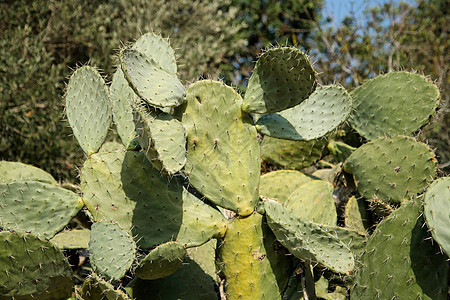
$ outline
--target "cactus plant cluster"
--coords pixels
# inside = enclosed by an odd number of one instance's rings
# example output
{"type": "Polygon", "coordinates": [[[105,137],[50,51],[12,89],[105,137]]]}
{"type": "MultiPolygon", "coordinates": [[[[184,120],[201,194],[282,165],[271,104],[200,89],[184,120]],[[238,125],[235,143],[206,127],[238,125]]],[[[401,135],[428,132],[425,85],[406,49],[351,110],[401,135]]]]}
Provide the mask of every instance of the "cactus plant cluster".
{"type": "Polygon", "coordinates": [[[167,40],[150,32],[120,51],[120,65],[108,86],[95,68],[84,66],[75,71],[69,81],[65,98],[68,121],[87,158],[81,169],[79,194],[62,188],[44,171],[20,163],[0,162],[0,199],[0,299],[219,299],[346,299],[446,299],[448,290],[449,177],[436,179],[437,163],[433,151],[425,144],[410,136],[426,123],[439,104],[439,91],[433,83],[418,74],[399,72],[378,76],[349,93],[341,85],[316,86],[316,74],[307,56],[295,47],[276,47],[265,51],[259,58],[244,97],[221,81],[201,80],[185,87],[178,78],[175,55],[167,40]],[[89,275],[81,286],[73,286],[71,269],[61,249],[89,248],[89,275]],[[320,165],[329,167],[309,174],[295,170],[278,170],[261,174],[262,159],[293,169],[314,165],[328,150],[330,154],[320,165]],[[80,210],[89,216],[92,227],[69,231],[62,230],[80,210]],[[366,143],[355,148],[336,140],[353,129],[366,143]],[[104,143],[111,124],[116,127],[122,143],[104,143]]]}

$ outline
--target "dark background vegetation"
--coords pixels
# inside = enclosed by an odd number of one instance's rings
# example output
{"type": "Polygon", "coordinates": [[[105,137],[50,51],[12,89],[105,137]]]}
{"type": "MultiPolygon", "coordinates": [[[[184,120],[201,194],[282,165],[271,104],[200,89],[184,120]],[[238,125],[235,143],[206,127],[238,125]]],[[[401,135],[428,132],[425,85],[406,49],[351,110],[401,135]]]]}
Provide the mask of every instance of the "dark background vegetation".
{"type": "Polygon", "coordinates": [[[449,4],[444,0],[418,0],[414,5],[395,2],[366,10],[363,21],[351,14],[336,26],[321,14],[324,2],[320,0],[294,0],[274,1],[252,0],[100,0],[96,1],[80,0],[63,1],[16,0],[0,2],[0,159],[29,163],[44,169],[61,181],[76,182],[77,169],[82,163],[84,156],[64,118],[63,107],[64,88],[72,69],[80,65],[89,64],[100,68],[108,80],[117,62],[115,55],[121,46],[138,38],[142,33],[153,31],[170,38],[178,57],[180,77],[186,83],[202,78],[219,78],[243,91],[257,55],[272,44],[295,45],[308,52],[319,74],[318,79],[321,84],[339,83],[350,89],[379,74],[397,70],[414,70],[427,75],[441,87],[441,109],[420,137],[435,149],[443,171],[450,165],[449,109],[448,46],[449,4]]]}

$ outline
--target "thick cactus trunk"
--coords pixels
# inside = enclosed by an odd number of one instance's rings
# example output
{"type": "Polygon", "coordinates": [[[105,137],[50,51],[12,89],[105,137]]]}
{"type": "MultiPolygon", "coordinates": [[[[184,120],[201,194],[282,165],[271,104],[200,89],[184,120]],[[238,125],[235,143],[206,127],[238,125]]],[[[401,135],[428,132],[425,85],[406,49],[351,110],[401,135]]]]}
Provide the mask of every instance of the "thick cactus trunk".
{"type": "Polygon", "coordinates": [[[217,263],[221,278],[225,280],[225,293],[227,299],[281,299],[281,294],[288,282],[289,277],[292,272],[291,267],[291,259],[286,250],[278,243],[265,222],[262,215],[256,212],[249,216],[244,218],[235,218],[231,220],[226,235],[218,249],[218,254],[217,263]]]}

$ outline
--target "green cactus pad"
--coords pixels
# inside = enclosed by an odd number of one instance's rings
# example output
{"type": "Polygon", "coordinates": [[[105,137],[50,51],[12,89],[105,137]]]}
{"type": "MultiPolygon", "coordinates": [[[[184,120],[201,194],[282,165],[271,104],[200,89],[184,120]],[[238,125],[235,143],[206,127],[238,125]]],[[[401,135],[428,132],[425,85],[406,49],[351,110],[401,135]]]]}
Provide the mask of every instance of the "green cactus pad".
{"type": "Polygon", "coordinates": [[[377,198],[388,203],[399,203],[403,200],[408,199],[419,193],[422,193],[435,176],[437,169],[437,162],[434,154],[428,146],[409,137],[403,136],[395,136],[391,138],[380,138],[372,142],[366,144],[356,150],[344,163],[344,170],[349,173],[353,174],[357,183],[358,191],[367,199],[377,198]]]}
{"type": "Polygon", "coordinates": [[[138,97],[130,87],[122,71],[119,67],[114,74],[110,88],[110,97],[112,105],[113,120],[116,125],[117,131],[124,146],[127,147],[133,139],[135,134],[135,130],[132,105],[138,100],[138,97]]]}
{"type": "Polygon", "coordinates": [[[292,214],[279,203],[271,201],[264,201],[268,223],[275,235],[282,245],[289,249],[292,254],[298,258],[310,263],[318,263],[327,268],[335,272],[349,274],[354,268],[355,264],[353,254],[346,244],[320,225],[313,223],[303,221],[292,214]]]}
{"type": "Polygon", "coordinates": [[[424,212],[428,227],[435,241],[439,244],[446,254],[450,257],[450,177],[444,177],[433,182],[425,194],[424,207],[424,212]]]}
{"type": "Polygon", "coordinates": [[[184,171],[189,175],[191,184],[206,197],[216,204],[234,211],[243,216],[251,214],[255,208],[258,198],[258,190],[260,170],[260,149],[255,129],[250,118],[240,110],[242,100],[239,94],[231,88],[219,82],[204,80],[196,83],[188,88],[187,93],[188,102],[182,117],[182,121],[187,133],[187,163],[184,171]]]}
{"type": "Polygon", "coordinates": [[[340,86],[325,86],[317,88],[307,99],[297,106],[272,114],[264,114],[256,123],[256,127],[259,132],[265,135],[278,138],[301,141],[306,141],[320,138],[333,130],[343,122],[345,121],[350,113],[352,101],[350,96],[344,88],[340,86]]]}
{"type": "Polygon", "coordinates": [[[129,233],[113,223],[101,222],[92,224],[89,245],[90,261],[94,268],[94,271],[112,281],[116,281],[122,278],[131,266],[134,260],[136,253],[136,245],[133,239],[129,233]]]}
{"type": "Polygon", "coordinates": [[[0,183],[8,183],[18,181],[37,181],[44,182],[56,185],[57,183],[55,179],[48,173],[41,169],[30,165],[17,162],[4,161],[0,161],[0,183]]]}
{"type": "Polygon", "coordinates": [[[90,230],[86,229],[77,229],[73,230],[67,230],[60,232],[53,237],[50,241],[55,245],[62,249],[88,249],[89,247],[90,234],[90,230]]]}
{"type": "Polygon", "coordinates": [[[193,261],[187,257],[186,257],[182,266],[173,275],[155,280],[145,280],[137,278],[131,282],[126,289],[134,299],[148,299],[150,294],[154,300],[179,299],[197,299],[214,300],[219,299],[215,289],[218,288],[215,284],[214,280],[208,275],[204,273],[202,269],[193,261]]]}
{"type": "Polygon", "coordinates": [[[364,199],[358,199],[354,196],[349,198],[349,199],[345,207],[345,226],[350,229],[356,230],[357,232],[364,233],[366,232],[365,225],[363,224],[367,224],[369,220],[368,219],[367,206],[364,201],[364,199]]]}
{"type": "Polygon", "coordinates": [[[217,281],[217,275],[215,261],[217,240],[213,239],[200,246],[196,247],[188,248],[187,251],[187,255],[200,266],[203,271],[217,281]]]}
{"type": "Polygon", "coordinates": [[[438,88],[428,79],[418,74],[403,72],[395,72],[379,76],[366,82],[361,86],[352,91],[351,95],[354,100],[354,110],[350,118],[350,124],[360,135],[369,140],[373,140],[383,136],[400,134],[409,135],[413,133],[428,122],[431,115],[435,112],[440,100],[440,94],[438,88]]]}
{"type": "Polygon", "coordinates": [[[111,283],[107,282],[98,276],[98,275],[94,273],[86,278],[80,291],[80,295],[83,300],[132,300],[125,292],[120,289],[116,289],[111,283]]]}
{"type": "Polygon", "coordinates": [[[242,107],[243,110],[249,113],[269,113],[278,112],[296,105],[300,103],[310,95],[314,90],[316,86],[315,79],[315,73],[307,56],[301,50],[291,47],[280,47],[270,49],[262,54],[258,60],[252,75],[249,80],[248,86],[242,107]]]}
{"type": "Polygon", "coordinates": [[[287,200],[283,205],[293,215],[305,221],[328,225],[336,225],[337,221],[337,215],[336,208],[333,197],[333,187],[329,182],[321,180],[313,180],[313,181],[300,185],[297,189],[292,192],[287,200]]]}
{"type": "Polygon", "coordinates": [[[314,181],[310,177],[298,171],[290,170],[280,170],[267,173],[261,176],[260,183],[260,195],[264,197],[273,198],[277,199],[281,203],[286,202],[292,192],[296,190],[300,185],[314,181]]]}
{"type": "Polygon", "coordinates": [[[162,113],[157,114],[150,112],[146,112],[143,107],[138,109],[141,121],[136,126],[139,143],[154,167],[159,169],[170,175],[174,174],[182,169],[186,162],[186,134],[183,125],[171,115],[162,113]]]}
{"type": "Polygon", "coordinates": [[[257,213],[255,213],[250,216],[241,219],[237,218],[231,220],[223,243],[219,244],[217,264],[220,271],[220,276],[226,280],[225,286],[225,293],[228,299],[281,299],[281,293],[286,287],[291,274],[290,261],[283,249],[275,250],[275,239],[266,224],[263,223],[263,216],[257,213]]]}
{"type": "Polygon", "coordinates": [[[170,73],[175,74],[177,73],[177,66],[174,51],[170,46],[168,40],[161,37],[153,33],[146,33],[137,40],[133,46],[133,48],[143,53],[155,61],[158,66],[170,73]]]}
{"type": "Polygon", "coordinates": [[[408,201],[379,224],[368,241],[363,255],[361,259],[361,267],[356,275],[356,283],[351,292],[351,299],[447,299],[448,265],[446,256],[439,253],[439,247],[431,241],[424,225],[424,221],[421,215],[420,201],[408,201]]]}
{"type": "Polygon", "coordinates": [[[26,231],[45,238],[52,238],[56,233],[64,228],[83,206],[81,198],[76,194],[70,191],[48,183],[33,181],[26,181],[24,182],[0,183],[0,209],[2,213],[0,216],[0,227],[6,229],[26,231]]]}
{"type": "Polygon", "coordinates": [[[52,245],[50,242],[42,240],[28,233],[2,231],[0,234],[0,299],[12,299],[23,300],[40,299],[44,300],[57,299],[65,299],[71,296],[73,289],[73,274],[70,266],[60,249],[52,245]]]}
{"type": "Polygon", "coordinates": [[[314,165],[322,156],[323,152],[327,144],[327,139],[322,139],[307,141],[296,141],[286,140],[265,136],[261,145],[262,160],[281,167],[285,168],[301,170],[302,169],[314,165]]]}
{"type": "Polygon", "coordinates": [[[183,86],[176,75],[165,70],[154,60],[145,54],[131,48],[127,48],[122,50],[120,54],[121,66],[127,80],[137,95],[138,95],[150,105],[160,108],[175,107],[185,102],[185,90],[183,86]]]}
{"type": "Polygon", "coordinates": [[[95,68],[85,66],[76,70],[71,76],[67,86],[65,100],[67,117],[70,125],[76,138],[84,152],[90,155],[97,152],[100,147],[105,140],[112,120],[111,106],[109,98],[109,92],[104,80],[95,68]]]}
{"type": "Polygon", "coordinates": [[[162,243],[175,240],[189,247],[202,244],[211,238],[223,236],[226,230],[226,222],[220,212],[203,203],[184,189],[177,177],[171,178],[161,176],[160,172],[152,166],[143,153],[132,151],[117,151],[115,152],[92,155],[85,163],[81,172],[81,187],[86,205],[96,221],[111,220],[118,223],[124,230],[131,230],[136,238],[138,245],[144,248],[151,248],[162,243]]]}
{"type": "Polygon", "coordinates": [[[141,261],[139,263],[135,270],[136,276],[142,279],[151,280],[162,278],[168,276],[172,274],[182,265],[184,257],[187,254],[185,246],[175,241],[171,241],[164,244],[158,246],[154,249],[141,261]]]}

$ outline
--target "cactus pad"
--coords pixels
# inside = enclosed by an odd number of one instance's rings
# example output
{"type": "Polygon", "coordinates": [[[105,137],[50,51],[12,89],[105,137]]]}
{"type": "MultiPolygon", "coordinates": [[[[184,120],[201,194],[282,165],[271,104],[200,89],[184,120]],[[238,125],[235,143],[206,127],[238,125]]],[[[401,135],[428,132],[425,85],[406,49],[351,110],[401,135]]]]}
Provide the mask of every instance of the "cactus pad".
{"type": "Polygon", "coordinates": [[[322,154],[327,144],[327,139],[322,139],[307,141],[296,141],[286,140],[265,136],[261,144],[261,152],[262,160],[284,168],[301,170],[302,169],[314,165],[322,156],[322,154]]]}
{"type": "Polygon", "coordinates": [[[66,112],[69,123],[78,142],[85,153],[90,154],[96,153],[106,138],[112,119],[111,106],[109,98],[109,92],[104,80],[95,68],[85,66],[76,70],[71,76],[67,87],[65,99],[66,101],[66,112]]]}
{"type": "Polygon", "coordinates": [[[433,245],[425,228],[419,201],[408,201],[379,224],[368,241],[363,255],[361,259],[361,267],[356,275],[356,283],[351,293],[351,299],[446,299],[447,291],[448,264],[445,255],[440,254],[437,245],[433,245]]]}
{"type": "Polygon", "coordinates": [[[277,199],[281,203],[286,202],[292,192],[296,190],[300,185],[313,181],[310,177],[298,171],[290,170],[280,170],[267,173],[261,176],[260,183],[260,195],[264,197],[273,198],[277,199]]]}
{"type": "Polygon", "coordinates": [[[181,170],[184,166],[186,162],[186,134],[181,122],[176,119],[171,115],[162,113],[157,114],[150,112],[146,112],[144,107],[138,109],[141,120],[136,126],[140,146],[143,148],[149,159],[156,168],[160,169],[166,173],[172,175],[181,170]]]}
{"type": "Polygon", "coordinates": [[[153,299],[157,300],[176,299],[217,299],[218,297],[215,289],[217,288],[214,281],[209,275],[205,274],[201,268],[193,261],[187,257],[186,257],[182,266],[173,275],[155,280],[145,280],[137,278],[131,282],[127,288],[127,290],[134,299],[147,299],[151,294],[153,299]]]}
{"type": "Polygon", "coordinates": [[[45,238],[51,238],[59,231],[63,229],[78,212],[82,208],[83,203],[80,197],[76,194],[70,191],[48,183],[33,181],[5,183],[0,184],[0,210],[2,214],[0,216],[0,227],[9,229],[26,231],[45,238]]]}
{"type": "Polygon", "coordinates": [[[88,249],[89,247],[90,234],[90,230],[86,229],[75,229],[73,230],[66,230],[58,233],[50,240],[53,244],[62,249],[88,249]]]}
{"type": "Polygon", "coordinates": [[[71,296],[73,289],[73,274],[70,266],[60,249],[52,245],[50,242],[42,240],[30,234],[17,232],[2,231],[0,234],[0,299],[38,299],[47,300],[54,299],[66,299],[71,296]]]}
{"type": "Polygon", "coordinates": [[[235,218],[230,221],[229,228],[222,244],[219,244],[217,265],[220,272],[220,276],[226,280],[225,287],[225,293],[228,299],[281,299],[280,292],[284,290],[288,282],[291,271],[289,265],[290,261],[286,255],[282,250],[278,253],[274,250],[274,238],[269,229],[263,222],[263,216],[257,213],[255,213],[245,218],[235,218]]]}
{"type": "Polygon", "coordinates": [[[353,174],[357,183],[358,191],[367,199],[377,198],[382,201],[389,203],[399,203],[403,200],[408,199],[419,193],[422,193],[435,176],[437,168],[437,162],[434,154],[428,146],[409,137],[403,136],[395,136],[391,138],[380,138],[372,142],[366,144],[359,148],[348,157],[344,164],[344,170],[349,173],[353,174]]]}
{"type": "Polygon", "coordinates": [[[185,171],[189,176],[192,185],[212,202],[234,211],[243,216],[248,215],[252,213],[258,199],[258,190],[260,170],[260,150],[256,131],[251,120],[240,108],[242,100],[239,94],[231,88],[219,82],[205,80],[196,83],[188,88],[187,93],[188,102],[182,117],[182,122],[186,129],[187,135],[187,162],[185,171]]]}
{"type": "Polygon", "coordinates": [[[213,239],[208,242],[200,246],[196,247],[188,248],[187,253],[188,257],[190,258],[198,264],[206,274],[210,275],[213,279],[217,280],[217,275],[215,261],[217,240],[213,239]]]}
{"type": "Polygon", "coordinates": [[[317,224],[303,221],[294,215],[280,204],[272,201],[265,201],[264,204],[266,212],[268,223],[270,227],[281,244],[287,248],[296,257],[310,263],[318,263],[327,268],[335,272],[349,274],[354,268],[355,264],[353,255],[350,249],[334,234],[317,224]]]}
{"type": "Polygon", "coordinates": [[[373,140],[383,136],[400,134],[409,135],[413,133],[428,122],[430,117],[435,111],[439,103],[440,97],[438,88],[430,81],[424,77],[417,74],[405,72],[396,72],[379,76],[366,82],[362,85],[351,92],[351,95],[354,100],[354,108],[350,120],[350,124],[360,135],[369,140],[373,140]]]}
{"type": "Polygon", "coordinates": [[[128,232],[122,229],[116,224],[104,222],[97,222],[92,225],[89,245],[90,259],[95,271],[105,277],[109,280],[116,281],[122,278],[131,266],[134,260],[136,253],[136,246],[134,241],[128,232]]]}
{"type": "Polygon", "coordinates": [[[316,85],[315,80],[315,73],[307,56],[301,50],[291,47],[280,47],[270,49],[261,55],[258,60],[252,75],[249,80],[248,86],[242,107],[243,110],[249,113],[271,113],[280,111],[294,106],[300,103],[310,95],[314,90],[316,85]]]}
{"type": "Polygon", "coordinates": [[[350,113],[352,100],[346,90],[340,86],[324,86],[319,88],[300,104],[291,108],[276,113],[263,115],[256,123],[257,130],[262,134],[278,138],[291,140],[306,141],[320,138],[333,130],[343,122],[345,121],[350,113]]]}
{"type": "Polygon", "coordinates": [[[328,181],[318,180],[313,180],[313,181],[300,185],[297,189],[292,192],[286,202],[282,205],[294,215],[305,221],[328,225],[336,225],[337,221],[337,214],[333,196],[333,187],[328,181]]]}
{"type": "Polygon", "coordinates": [[[168,72],[173,74],[177,74],[177,66],[174,51],[170,46],[168,40],[161,37],[153,33],[146,33],[140,37],[134,44],[133,48],[145,54],[156,62],[156,64],[168,72]]]}
{"type": "Polygon", "coordinates": [[[44,182],[56,185],[57,183],[55,179],[48,173],[41,169],[30,165],[17,162],[4,161],[0,161],[0,183],[6,183],[18,181],[37,181],[44,182]]]}
{"type": "Polygon", "coordinates": [[[187,252],[185,246],[175,241],[171,241],[164,244],[159,245],[154,249],[142,260],[139,263],[135,270],[136,276],[142,279],[152,280],[157,279],[168,276],[174,273],[182,264],[185,256],[187,252]]]}
{"type": "Polygon", "coordinates": [[[188,246],[194,246],[202,244],[211,238],[223,236],[226,230],[226,222],[220,213],[202,202],[184,189],[177,177],[169,178],[160,175],[160,171],[154,169],[143,153],[131,151],[126,152],[117,151],[110,153],[101,153],[91,156],[84,165],[81,172],[81,188],[84,194],[83,198],[94,219],[100,221],[104,219],[116,222],[125,230],[132,230],[139,246],[149,248],[174,239],[188,246]]]}
{"type": "Polygon", "coordinates": [[[427,224],[435,241],[439,244],[446,254],[450,257],[450,184],[450,177],[444,177],[433,182],[425,194],[424,207],[424,212],[427,224]]]}
{"type": "Polygon", "coordinates": [[[122,71],[119,67],[114,74],[110,88],[110,97],[112,106],[113,120],[116,125],[117,131],[124,146],[127,147],[133,139],[135,134],[135,130],[132,105],[138,100],[138,97],[130,87],[122,71]]]}
{"type": "Polygon", "coordinates": [[[145,54],[131,48],[127,48],[122,50],[120,54],[121,66],[127,80],[135,92],[150,105],[160,108],[171,107],[177,107],[185,101],[185,90],[183,86],[176,75],[165,70],[154,60],[145,54]]]}

